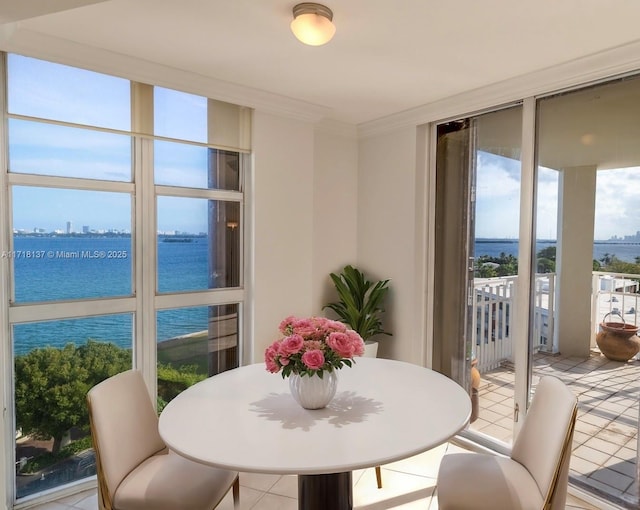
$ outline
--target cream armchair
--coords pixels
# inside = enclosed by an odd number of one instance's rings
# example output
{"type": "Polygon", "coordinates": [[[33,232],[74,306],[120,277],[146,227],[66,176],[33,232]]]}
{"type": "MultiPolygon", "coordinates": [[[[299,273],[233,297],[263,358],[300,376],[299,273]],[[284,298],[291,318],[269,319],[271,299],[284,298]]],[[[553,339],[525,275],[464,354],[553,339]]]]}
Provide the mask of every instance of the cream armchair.
{"type": "Polygon", "coordinates": [[[537,386],[535,394],[519,435],[514,443],[510,458],[483,454],[467,453],[445,455],[439,470],[437,485],[439,510],[525,510],[560,510],[565,508],[570,455],[577,410],[577,399],[559,379],[548,376],[542,378],[537,386]]]}
{"type": "Polygon", "coordinates": [[[92,437],[96,458],[98,483],[99,510],[210,510],[216,507],[232,486],[234,505],[237,509],[239,494],[238,473],[206,466],[186,459],[168,450],[158,433],[158,419],[140,372],[132,370],[111,377],[92,388],[87,396],[92,437]]]}

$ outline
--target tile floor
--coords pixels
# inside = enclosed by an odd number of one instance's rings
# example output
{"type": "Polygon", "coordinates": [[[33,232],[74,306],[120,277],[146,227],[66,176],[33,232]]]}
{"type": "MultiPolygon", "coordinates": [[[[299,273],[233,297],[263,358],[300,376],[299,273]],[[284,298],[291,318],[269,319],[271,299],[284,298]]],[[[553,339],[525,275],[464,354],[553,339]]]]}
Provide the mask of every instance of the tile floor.
{"type": "MultiPolygon", "coordinates": [[[[417,456],[401,461],[383,466],[382,472],[383,488],[377,490],[374,468],[354,472],[354,508],[364,510],[413,509],[438,510],[437,499],[434,495],[438,467],[443,455],[455,451],[464,451],[455,445],[447,444],[417,456]]],[[[259,474],[241,473],[240,478],[240,506],[241,510],[297,510],[297,478],[293,476],[263,475],[259,474]]],[[[97,510],[97,497],[95,489],[72,496],[66,497],[57,501],[33,507],[34,510],[97,510]]],[[[570,495],[566,508],[572,510],[597,510],[597,508],[580,501],[570,495]]],[[[229,493],[219,506],[218,510],[233,510],[232,497],[229,493]]]]}
{"type": "MultiPolygon", "coordinates": [[[[640,361],[634,360],[625,363],[610,361],[595,350],[589,358],[566,357],[540,353],[534,357],[533,384],[537,383],[540,377],[547,374],[556,376],[565,382],[578,398],[579,406],[570,468],[573,481],[579,486],[597,491],[607,499],[621,498],[628,508],[640,508],[638,470],[638,393],[640,377],[640,361]]],[[[482,384],[480,390],[480,418],[471,425],[472,429],[510,443],[512,436],[513,392],[514,374],[512,365],[506,365],[482,375],[482,384]]]]}

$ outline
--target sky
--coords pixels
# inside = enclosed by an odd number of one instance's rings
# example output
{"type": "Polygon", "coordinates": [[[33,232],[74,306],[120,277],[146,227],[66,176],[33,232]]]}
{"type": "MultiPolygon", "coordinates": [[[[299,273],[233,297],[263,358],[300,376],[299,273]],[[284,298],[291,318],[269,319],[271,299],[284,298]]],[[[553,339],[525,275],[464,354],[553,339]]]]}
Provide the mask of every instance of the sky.
{"type": "MultiPolygon", "coordinates": [[[[124,79],[10,54],[8,60],[8,105],[10,113],[127,132],[131,129],[130,81],[124,79]]],[[[128,134],[82,129],[21,119],[9,119],[9,163],[11,172],[132,182],[132,138],[128,134]]],[[[46,231],[64,230],[70,220],[78,232],[84,224],[95,230],[131,231],[132,196],[127,193],[85,191],[16,186],[12,195],[14,229],[42,228],[46,231]]],[[[479,151],[478,158],[476,218],[476,238],[517,238],[519,225],[520,162],[504,157],[479,151]]],[[[614,236],[634,235],[640,228],[640,215],[637,211],[640,195],[640,168],[598,171],[596,205],[595,239],[608,239],[614,236]]],[[[159,136],[201,142],[207,141],[207,98],[154,86],[154,133],[159,136]]],[[[194,144],[154,141],[155,183],[207,189],[207,148],[194,144]]],[[[207,201],[202,199],[183,199],[160,197],[158,204],[158,231],[202,232],[207,230],[207,201]]],[[[538,171],[537,238],[555,239],[558,201],[558,173],[541,167],[538,171]]]]}
{"type": "MultiPolygon", "coordinates": [[[[479,151],[477,164],[476,227],[476,238],[517,238],[519,225],[520,185],[520,161],[479,151]]],[[[596,206],[594,232],[594,240],[607,240],[614,236],[623,237],[627,235],[635,235],[640,229],[640,215],[637,210],[640,199],[640,167],[598,171],[596,183],[596,206]]],[[[558,172],[549,168],[539,167],[537,179],[537,207],[536,211],[537,239],[556,239],[557,229],[558,187],[558,172]]]]}
{"type": "MultiPolygon", "coordinates": [[[[8,106],[10,113],[79,124],[126,132],[131,130],[130,82],[123,79],[21,56],[9,55],[8,106]]],[[[132,182],[132,139],[130,135],[101,130],[90,130],[20,119],[9,119],[9,166],[11,172],[93,179],[121,182],[132,182]]],[[[81,231],[83,224],[95,230],[131,231],[133,197],[128,193],[74,190],[14,185],[12,194],[13,228],[31,231],[35,228],[66,231],[67,222],[72,222],[74,231],[81,231]]],[[[154,86],[154,131],[156,135],[198,142],[207,142],[207,98],[154,86]]],[[[207,188],[208,148],[196,145],[157,140],[154,145],[155,183],[185,187],[207,188]]],[[[169,197],[158,197],[158,231],[203,232],[207,230],[207,200],[169,197]]]]}

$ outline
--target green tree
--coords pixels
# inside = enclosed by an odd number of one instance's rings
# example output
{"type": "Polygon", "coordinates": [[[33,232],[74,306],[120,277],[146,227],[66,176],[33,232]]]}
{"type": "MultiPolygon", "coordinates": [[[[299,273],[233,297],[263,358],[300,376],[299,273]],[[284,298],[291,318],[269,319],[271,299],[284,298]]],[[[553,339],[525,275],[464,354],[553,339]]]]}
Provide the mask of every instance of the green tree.
{"type": "Polygon", "coordinates": [[[15,390],[16,424],[23,432],[40,439],[54,438],[53,453],[59,453],[63,436],[73,427],[88,428],[88,416],[86,404],[86,394],[91,387],[109,376],[131,367],[131,353],[114,345],[89,340],[86,345],[78,347],[70,343],[62,348],[46,347],[34,349],[27,354],[15,357],[15,390]]]}
{"type": "Polygon", "coordinates": [[[499,276],[496,269],[491,263],[477,261],[476,265],[475,274],[474,276],[477,278],[490,278],[499,276]]]}
{"type": "Polygon", "coordinates": [[[178,368],[168,364],[157,363],[158,397],[158,412],[161,412],[165,405],[176,396],[187,388],[206,378],[206,374],[198,373],[198,367],[195,365],[183,365],[178,368]]]}
{"type": "Polygon", "coordinates": [[[537,252],[536,257],[536,271],[539,273],[550,273],[555,272],[556,266],[556,246],[550,246],[537,252]]]}
{"type": "Polygon", "coordinates": [[[611,262],[613,257],[616,257],[606,252],[600,260],[605,267],[609,265],[611,262]]]}
{"type": "Polygon", "coordinates": [[[540,258],[545,258],[551,260],[555,262],[556,258],[556,248],[555,246],[551,246],[546,248],[542,249],[537,253],[537,257],[540,258]]]}
{"type": "Polygon", "coordinates": [[[614,255],[610,259],[604,270],[608,272],[617,273],[636,274],[640,274],[640,264],[630,262],[626,262],[619,259],[614,255]]]}
{"type": "Polygon", "coordinates": [[[478,257],[477,256],[474,277],[487,278],[501,276],[507,276],[516,275],[518,271],[518,261],[517,257],[501,252],[499,256],[482,255],[478,257]]]}
{"type": "Polygon", "coordinates": [[[113,343],[107,342],[100,342],[89,339],[86,344],[77,347],[77,354],[81,360],[82,366],[86,367],[88,374],[87,384],[92,387],[102,381],[116,374],[131,368],[132,364],[132,358],[131,351],[120,347],[113,343]]]}

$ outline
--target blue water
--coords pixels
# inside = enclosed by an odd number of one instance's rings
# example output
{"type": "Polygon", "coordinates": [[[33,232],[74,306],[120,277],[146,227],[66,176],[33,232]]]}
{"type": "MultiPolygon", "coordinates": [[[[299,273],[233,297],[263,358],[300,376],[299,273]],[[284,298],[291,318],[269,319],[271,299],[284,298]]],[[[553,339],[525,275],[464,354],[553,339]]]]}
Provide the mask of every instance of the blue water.
{"type": "MultiPolygon", "coordinates": [[[[132,279],[133,263],[130,237],[85,236],[71,237],[46,237],[14,236],[15,303],[28,303],[61,300],[132,296],[134,291],[132,279]]],[[[42,346],[60,347],[70,342],[78,345],[85,343],[88,338],[104,341],[111,341],[125,348],[131,348],[133,339],[133,314],[114,315],[15,325],[13,337],[15,353],[21,354],[42,346]]],[[[158,242],[158,288],[160,292],[173,292],[208,289],[208,238],[194,237],[191,242],[158,242]]],[[[208,307],[161,310],[157,315],[157,341],[206,329],[208,325],[208,307]]]]}
{"type": "MultiPolygon", "coordinates": [[[[635,258],[640,256],[640,243],[620,243],[600,241],[595,241],[593,247],[593,259],[600,260],[607,254],[614,255],[620,260],[628,262],[635,262],[635,258]]],[[[475,256],[478,257],[485,255],[497,257],[502,253],[510,255],[518,256],[518,241],[506,239],[476,239],[475,244],[475,256]]],[[[556,245],[556,241],[538,241],[536,244],[536,253],[543,249],[556,245]]]]}
{"type": "MultiPolygon", "coordinates": [[[[15,298],[17,304],[61,300],[129,296],[133,295],[131,238],[101,236],[48,237],[14,236],[15,298]]],[[[111,341],[125,348],[132,347],[134,314],[114,315],[15,325],[13,337],[15,353],[22,354],[41,346],[61,347],[67,343],[84,344],[88,338],[104,341],[111,341]]],[[[208,238],[196,237],[190,242],[158,242],[158,287],[160,292],[174,292],[207,289],[209,276],[208,263],[208,238]]],[[[208,325],[208,307],[161,310],[157,315],[157,337],[159,341],[206,329],[208,325]]],[[[600,259],[607,253],[632,263],[640,253],[640,244],[628,244],[595,242],[593,259],[600,259]]],[[[494,239],[477,239],[476,244],[476,255],[499,256],[502,252],[517,256],[518,242],[514,240],[494,239]]],[[[539,241],[536,251],[554,245],[555,241],[539,241]]]]}

